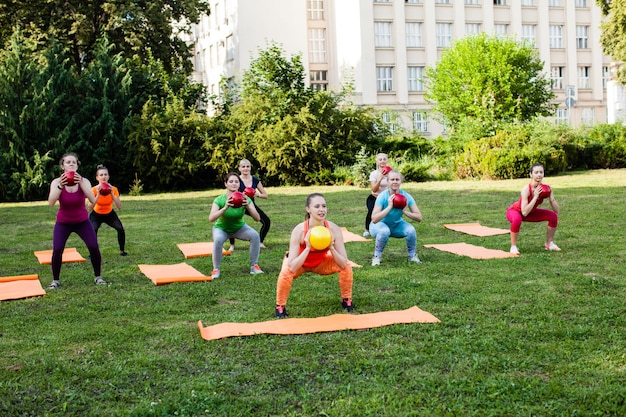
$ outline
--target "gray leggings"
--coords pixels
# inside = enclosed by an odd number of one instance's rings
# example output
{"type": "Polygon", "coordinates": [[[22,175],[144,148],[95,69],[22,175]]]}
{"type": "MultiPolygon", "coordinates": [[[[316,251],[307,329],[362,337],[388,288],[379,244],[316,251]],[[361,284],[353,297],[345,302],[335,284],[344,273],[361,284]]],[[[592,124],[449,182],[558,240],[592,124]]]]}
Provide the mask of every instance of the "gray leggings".
{"type": "Polygon", "coordinates": [[[222,257],[223,244],[230,238],[234,238],[251,242],[249,251],[250,257],[250,266],[258,265],[258,261],[260,249],[260,238],[258,232],[253,228],[247,225],[244,225],[234,233],[228,233],[221,229],[213,227],[212,231],[213,241],[213,249],[212,260],[214,269],[220,269],[222,257]]]}

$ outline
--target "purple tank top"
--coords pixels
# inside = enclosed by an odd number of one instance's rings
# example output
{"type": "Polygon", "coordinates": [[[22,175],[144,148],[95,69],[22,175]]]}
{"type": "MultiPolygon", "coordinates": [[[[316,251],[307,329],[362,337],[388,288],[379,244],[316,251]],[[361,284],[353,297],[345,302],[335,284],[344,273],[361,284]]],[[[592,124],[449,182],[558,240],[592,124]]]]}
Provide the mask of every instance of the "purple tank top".
{"type": "Polygon", "coordinates": [[[77,192],[72,193],[67,192],[64,187],[59,198],[59,203],[60,207],[57,213],[57,222],[71,224],[76,224],[88,220],[88,213],[85,206],[85,195],[80,187],[77,192]]]}

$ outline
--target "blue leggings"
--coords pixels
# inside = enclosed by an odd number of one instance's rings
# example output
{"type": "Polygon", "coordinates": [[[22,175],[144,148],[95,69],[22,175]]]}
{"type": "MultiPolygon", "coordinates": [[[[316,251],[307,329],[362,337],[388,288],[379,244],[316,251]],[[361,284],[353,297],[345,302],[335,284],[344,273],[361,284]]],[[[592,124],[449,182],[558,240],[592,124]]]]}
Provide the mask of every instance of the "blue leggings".
{"type": "Polygon", "coordinates": [[[55,223],[53,235],[52,272],[53,276],[53,280],[59,280],[62,263],[62,256],[67,240],[72,232],[76,233],[85,243],[89,252],[95,276],[96,277],[101,275],[101,255],[98,244],[96,234],[89,220],[76,224],[60,223],[55,223]]]}
{"type": "Polygon", "coordinates": [[[416,255],[416,230],[411,224],[403,220],[390,229],[388,225],[382,221],[370,224],[370,234],[376,239],[375,244],[375,251],[374,256],[381,257],[384,249],[390,237],[401,238],[405,238],[407,249],[409,259],[416,255]]]}

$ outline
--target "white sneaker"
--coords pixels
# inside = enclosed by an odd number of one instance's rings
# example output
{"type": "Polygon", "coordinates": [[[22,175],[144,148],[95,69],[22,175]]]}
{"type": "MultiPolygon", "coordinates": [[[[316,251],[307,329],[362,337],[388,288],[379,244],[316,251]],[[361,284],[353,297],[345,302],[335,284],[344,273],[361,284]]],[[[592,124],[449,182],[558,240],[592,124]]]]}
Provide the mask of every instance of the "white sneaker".
{"type": "Polygon", "coordinates": [[[364,237],[370,237],[370,235],[369,231],[365,230],[367,231],[364,231],[363,236],[364,237]]]}
{"type": "Polygon", "coordinates": [[[516,255],[520,255],[520,253],[517,247],[518,246],[512,245],[510,249],[510,253],[516,255]]]}
{"type": "Polygon", "coordinates": [[[374,256],[372,259],[372,266],[379,266],[381,262],[381,258],[379,257],[374,256]]]}
{"type": "Polygon", "coordinates": [[[545,245],[545,249],[551,251],[560,251],[561,249],[553,242],[552,241],[549,245],[547,244],[545,245]]]}
{"type": "Polygon", "coordinates": [[[414,255],[411,259],[410,257],[409,262],[417,263],[418,264],[422,263],[418,256],[416,255],[418,254],[414,255]]]}

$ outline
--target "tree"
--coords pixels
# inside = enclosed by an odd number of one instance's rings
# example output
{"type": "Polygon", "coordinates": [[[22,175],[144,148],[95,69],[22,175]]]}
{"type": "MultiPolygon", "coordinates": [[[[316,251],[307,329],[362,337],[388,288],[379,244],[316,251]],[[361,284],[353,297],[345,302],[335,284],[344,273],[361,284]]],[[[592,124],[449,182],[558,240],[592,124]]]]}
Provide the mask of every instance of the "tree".
{"type": "MultiPolygon", "coordinates": [[[[608,16],[601,25],[602,32],[601,39],[602,46],[605,53],[617,61],[626,62],[626,0],[597,0],[605,16],[608,16]]],[[[626,86],[626,66],[622,65],[617,74],[618,81],[626,86]]]]}
{"type": "Polygon", "coordinates": [[[596,0],[596,2],[601,9],[603,14],[606,15],[608,15],[610,10],[612,0],[596,0]]]}
{"type": "Polygon", "coordinates": [[[258,167],[265,183],[284,184],[311,184],[330,183],[335,166],[342,164],[352,164],[355,156],[362,146],[371,145],[379,140],[375,126],[375,119],[368,109],[351,106],[344,103],[346,92],[313,91],[305,85],[305,72],[299,54],[286,59],[283,49],[272,43],[267,49],[259,51],[258,57],[251,62],[250,69],[244,73],[239,98],[221,117],[224,130],[220,135],[211,134],[205,146],[211,155],[208,165],[224,173],[236,166],[238,160],[246,156],[258,167]]]}
{"type": "Polygon", "coordinates": [[[440,60],[435,67],[430,67],[426,69],[427,87],[426,99],[432,104],[434,109],[451,128],[455,128],[466,118],[478,120],[488,130],[493,131],[499,123],[506,122],[528,121],[537,116],[546,116],[553,113],[555,106],[549,102],[555,97],[550,88],[550,81],[542,74],[543,64],[538,57],[538,53],[529,46],[518,43],[511,39],[500,39],[483,34],[458,40],[451,48],[444,51],[440,60]]]}
{"type": "Polygon", "coordinates": [[[108,0],[94,1],[72,0],[8,0],[0,3],[0,42],[4,45],[16,25],[26,31],[41,34],[58,39],[70,50],[75,68],[80,72],[92,60],[98,40],[106,36],[116,48],[113,53],[124,52],[124,57],[128,59],[136,55],[146,58],[148,51],[164,63],[169,73],[180,68],[185,72],[191,71],[191,66],[189,46],[176,34],[189,32],[191,23],[197,23],[202,13],[209,13],[208,0],[108,0]]]}

